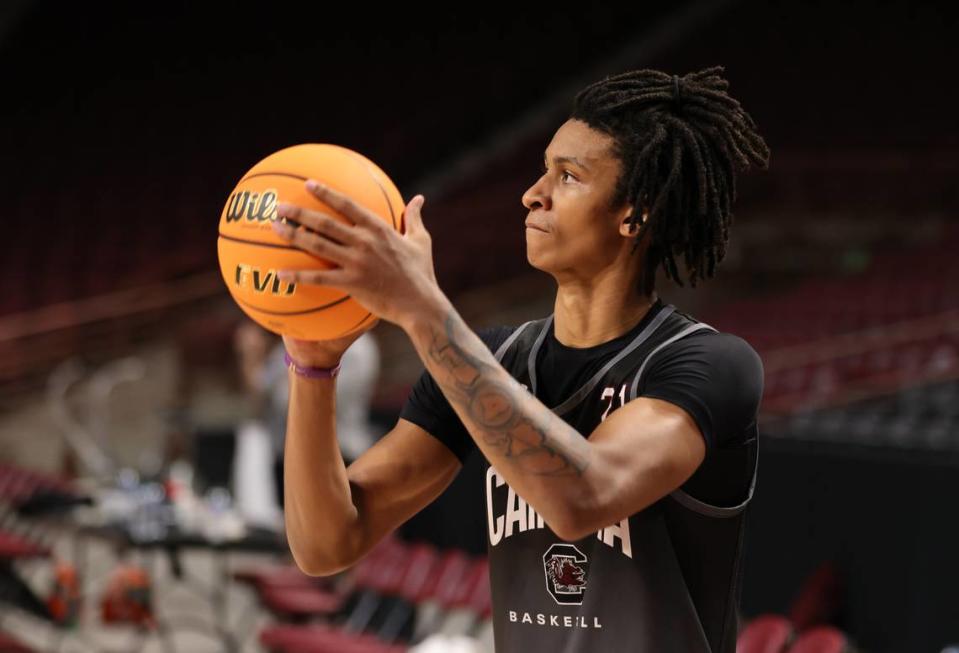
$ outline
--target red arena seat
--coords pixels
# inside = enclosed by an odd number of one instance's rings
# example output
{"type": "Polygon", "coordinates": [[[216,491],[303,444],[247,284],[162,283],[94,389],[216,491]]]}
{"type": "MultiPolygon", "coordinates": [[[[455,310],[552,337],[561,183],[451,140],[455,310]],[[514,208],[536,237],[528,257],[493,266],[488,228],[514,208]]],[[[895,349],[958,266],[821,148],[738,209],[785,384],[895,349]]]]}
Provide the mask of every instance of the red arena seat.
{"type": "Polygon", "coordinates": [[[839,630],[830,626],[820,626],[801,633],[801,634],[792,647],[788,649],[788,653],[843,653],[849,649],[849,643],[847,637],[839,630]]]}
{"type": "Polygon", "coordinates": [[[5,653],[33,653],[34,650],[10,636],[4,633],[0,632],[0,652],[5,653]]]}
{"type": "Polygon", "coordinates": [[[0,559],[7,560],[43,557],[48,557],[50,554],[49,550],[45,547],[32,542],[17,535],[6,531],[0,531],[0,559]]]}
{"type": "Polygon", "coordinates": [[[737,653],[783,653],[794,635],[794,630],[788,619],[780,615],[769,614],[759,616],[750,621],[741,631],[737,640],[737,653]]]}

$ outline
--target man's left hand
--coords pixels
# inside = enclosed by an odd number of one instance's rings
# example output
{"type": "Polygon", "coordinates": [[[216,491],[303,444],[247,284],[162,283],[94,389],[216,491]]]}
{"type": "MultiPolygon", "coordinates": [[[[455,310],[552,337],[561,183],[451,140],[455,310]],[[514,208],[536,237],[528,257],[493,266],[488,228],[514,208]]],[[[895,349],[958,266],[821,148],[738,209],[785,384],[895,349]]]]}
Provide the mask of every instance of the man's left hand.
{"type": "Polygon", "coordinates": [[[405,234],[399,233],[380,217],[343,194],[310,179],[306,184],[308,191],[332,210],[348,219],[353,224],[347,224],[327,214],[286,203],[277,204],[277,217],[272,226],[276,233],[297,247],[336,266],[330,269],[279,270],[277,274],[282,279],[300,284],[313,284],[333,287],[346,292],[377,316],[404,327],[434,298],[441,293],[436,280],[432,258],[431,237],[422,223],[421,210],[425,200],[423,195],[414,196],[404,209],[405,234]],[[300,227],[284,222],[282,217],[299,223],[300,227]]]}

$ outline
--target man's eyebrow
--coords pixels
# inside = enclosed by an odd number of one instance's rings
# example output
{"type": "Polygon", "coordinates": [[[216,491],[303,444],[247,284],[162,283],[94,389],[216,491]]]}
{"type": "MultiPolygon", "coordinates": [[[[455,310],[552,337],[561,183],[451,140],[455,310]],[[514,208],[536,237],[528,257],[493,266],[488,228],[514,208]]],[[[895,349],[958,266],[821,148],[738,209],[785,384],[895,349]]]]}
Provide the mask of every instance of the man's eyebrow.
{"type": "MultiPolygon", "coordinates": [[[[553,164],[571,163],[588,171],[591,169],[584,163],[575,157],[558,156],[553,158],[553,164]]],[[[547,160],[547,155],[544,151],[544,162],[548,161],[547,160]]]]}

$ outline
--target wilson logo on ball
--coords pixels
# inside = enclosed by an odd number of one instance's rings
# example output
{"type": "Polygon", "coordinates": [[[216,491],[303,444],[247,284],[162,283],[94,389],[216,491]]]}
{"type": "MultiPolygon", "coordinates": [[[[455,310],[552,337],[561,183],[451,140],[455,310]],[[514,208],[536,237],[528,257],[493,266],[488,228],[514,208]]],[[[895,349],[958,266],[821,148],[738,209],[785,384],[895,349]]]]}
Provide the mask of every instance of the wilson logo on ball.
{"type": "Polygon", "coordinates": [[[262,270],[257,267],[246,264],[237,264],[235,272],[235,285],[240,288],[249,288],[258,293],[267,293],[278,296],[292,296],[296,290],[295,283],[283,281],[277,277],[273,269],[262,270]]]}
{"type": "Polygon", "coordinates": [[[260,193],[247,191],[235,192],[229,196],[225,218],[227,223],[236,222],[243,220],[250,222],[266,222],[274,220],[276,215],[277,193],[276,189],[267,189],[260,193]]]}

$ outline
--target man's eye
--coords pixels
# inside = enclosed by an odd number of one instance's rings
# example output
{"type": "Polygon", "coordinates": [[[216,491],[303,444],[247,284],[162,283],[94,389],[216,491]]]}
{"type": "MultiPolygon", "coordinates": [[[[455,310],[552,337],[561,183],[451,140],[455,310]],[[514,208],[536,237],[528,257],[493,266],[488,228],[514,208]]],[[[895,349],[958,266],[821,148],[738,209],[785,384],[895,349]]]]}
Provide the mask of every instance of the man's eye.
{"type": "MultiPolygon", "coordinates": [[[[572,174],[565,170],[562,173],[561,177],[569,176],[570,179],[576,179],[572,174]]],[[[544,174],[547,174],[549,171],[548,167],[544,164],[542,170],[544,174]]]]}

